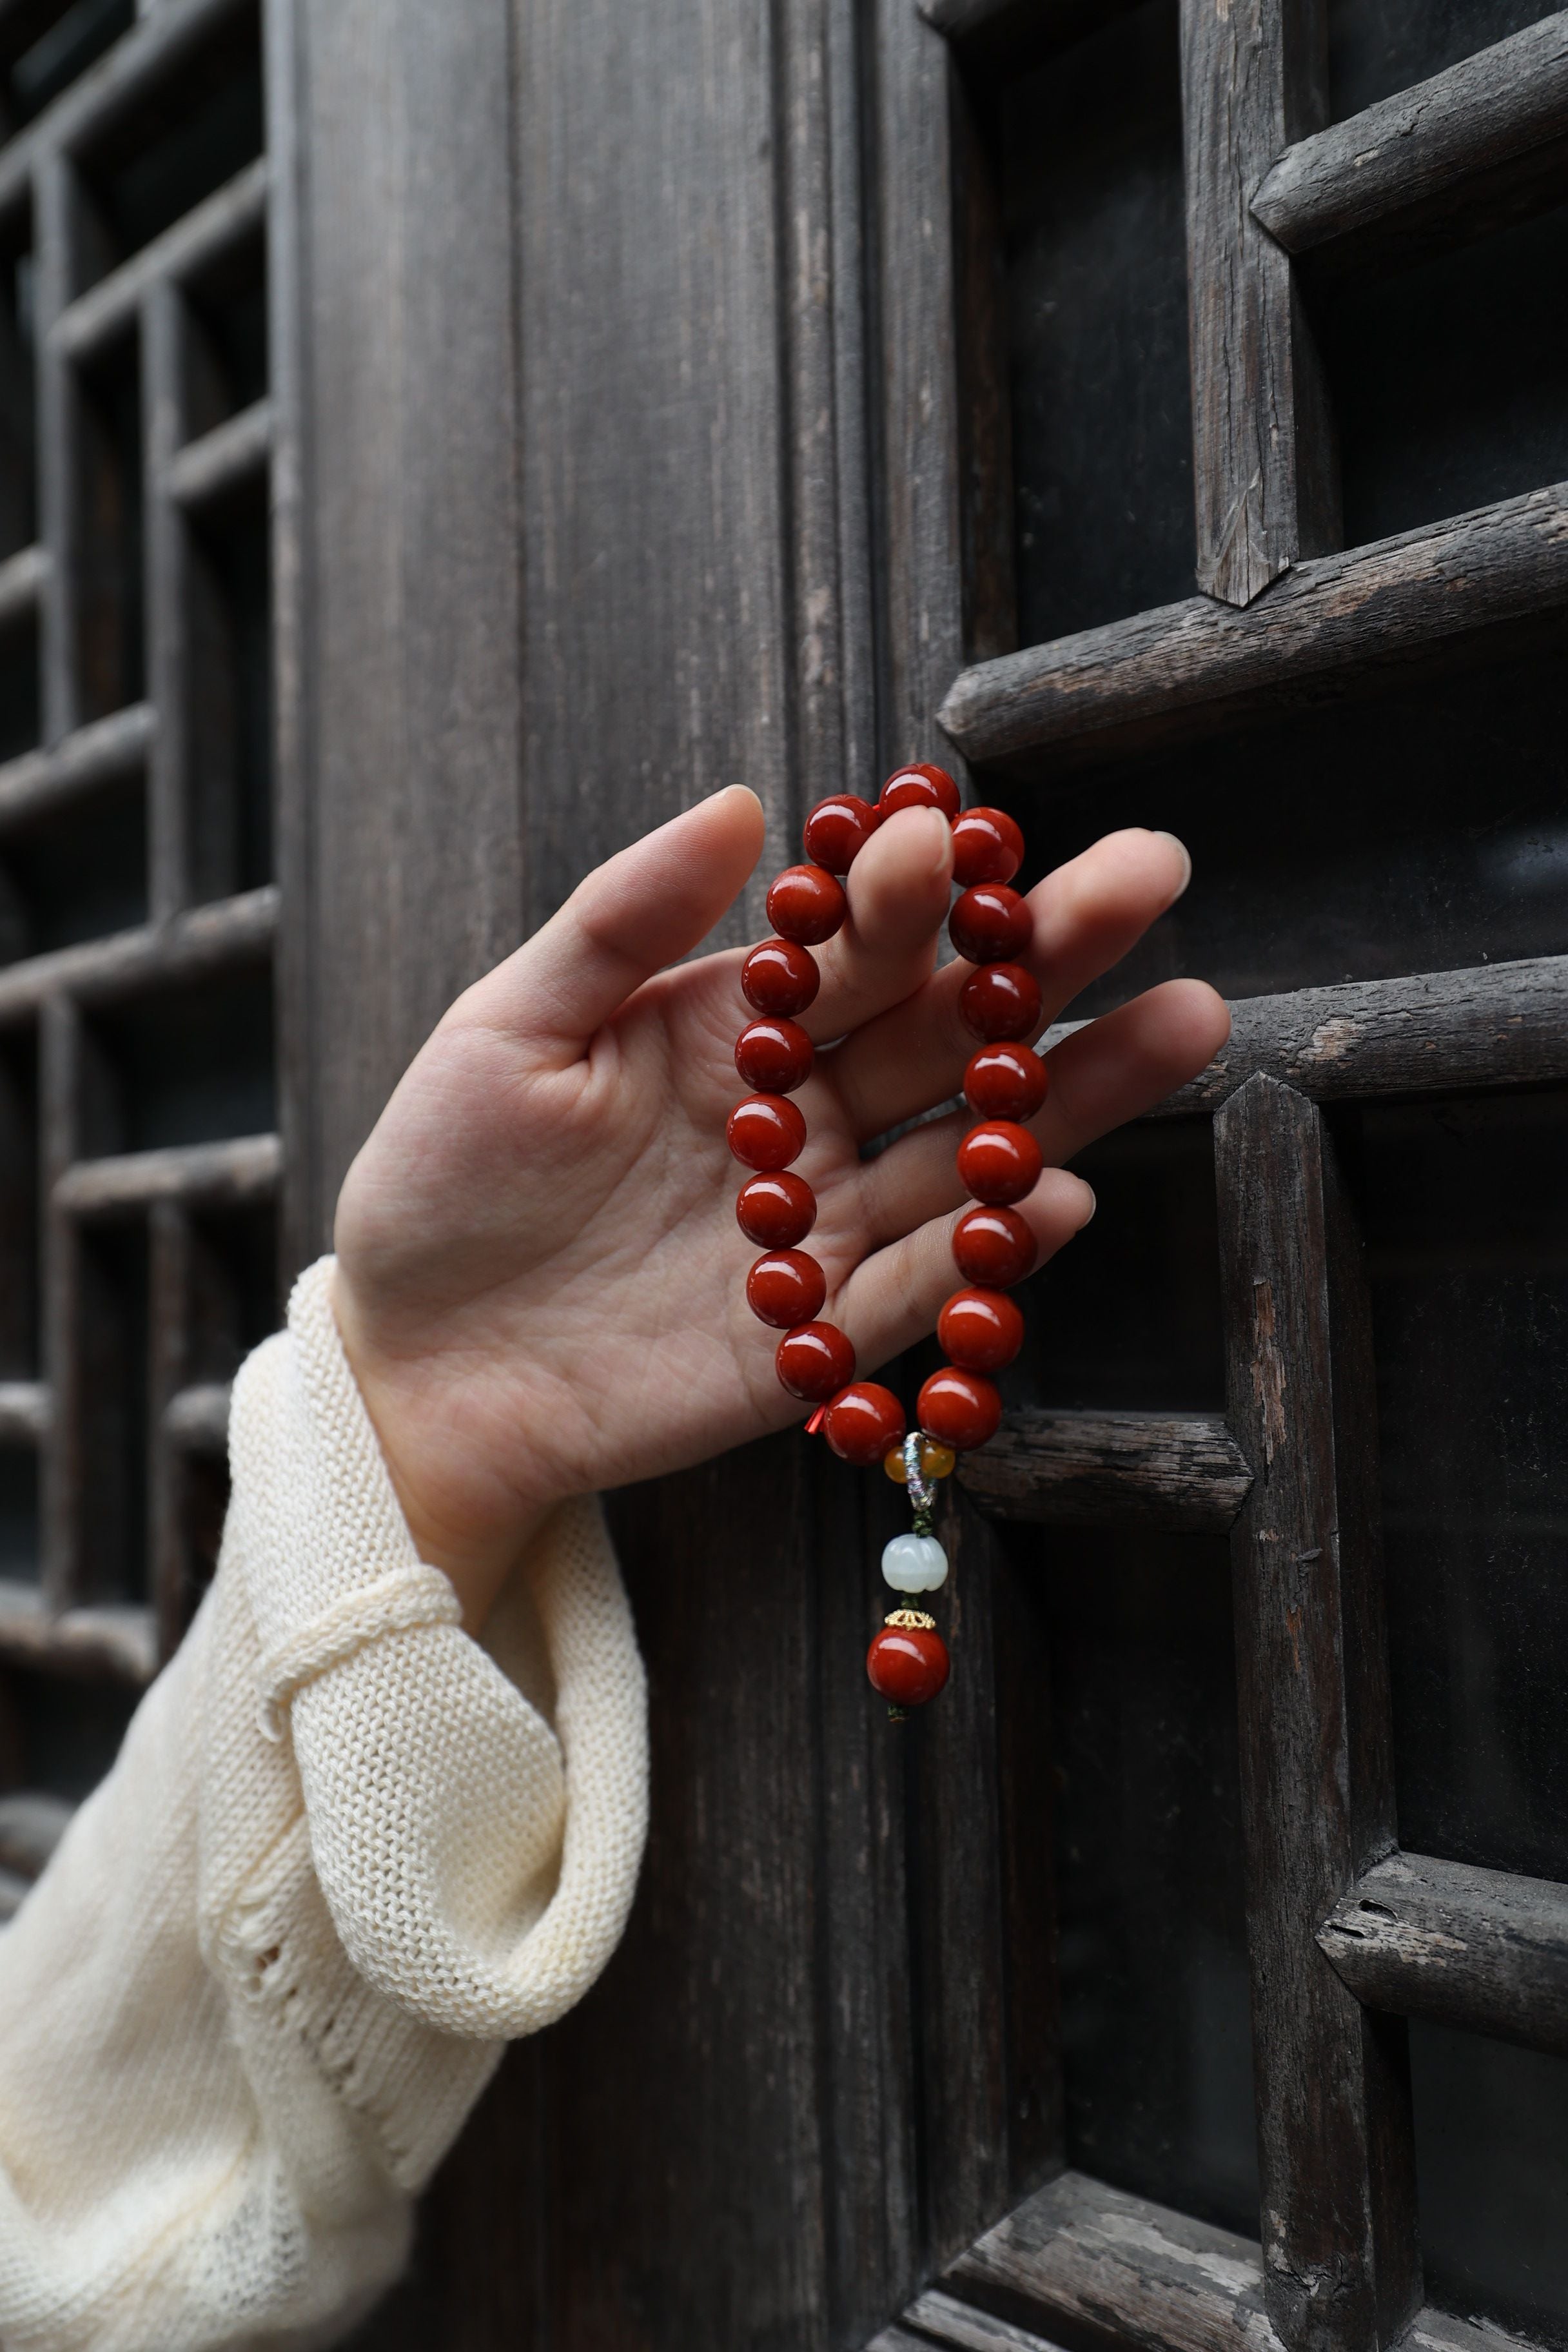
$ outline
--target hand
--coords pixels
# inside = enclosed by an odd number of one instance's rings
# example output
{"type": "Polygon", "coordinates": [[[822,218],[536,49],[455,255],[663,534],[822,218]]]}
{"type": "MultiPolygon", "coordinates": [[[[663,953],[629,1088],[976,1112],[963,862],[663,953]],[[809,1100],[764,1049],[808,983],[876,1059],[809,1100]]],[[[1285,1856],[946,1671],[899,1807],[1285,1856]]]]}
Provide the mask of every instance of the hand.
{"type": "MultiPolygon", "coordinates": [[[[730,907],[762,853],[764,820],[754,794],[735,786],[689,811],[594,871],[538,935],[456,1002],[412,1065],[350,1171],[338,1205],[336,1308],[345,1344],[421,1555],[447,1571],[477,1628],[531,1530],[559,1499],[677,1469],[805,1416],[775,1380],[773,1333],[750,1315],[742,1286],[753,1253],[733,1218],[742,1171],[727,1152],[724,1123],[742,1092],[731,1052],[745,1013],[737,950],[679,964],[730,907]]],[[[810,1133],[799,1167],[820,1202],[808,1246],[828,1278],[825,1317],[847,1331],[864,1375],[930,1331],[955,1280],[948,1237],[963,1196],[953,1161],[965,1118],[945,1117],[862,1161],[860,1145],[953,1095],[973,1046],[956,1013],[965,963],[933,969],[952,884],[950,828],[936,811],[910,810],[879,828],[849,874],[850,920],[818,954],[823,986],[803,1023],[824,1052],[797,1097],[810,1133]]],[[[1052,1090],[1034,1125],[1047,1167],[1023,1208],[1047,1259],[1089,1220],[1090,1189],[1059,1164],[1109,1129],[1141,1114],[1207,1064],[1229,1032],[1223,1002],[1203,983],[1180,980],[1155,989],[1067,1039],[1050,1055],[1052,1090]]],[[[1107,838],[1036,887],[1031,965],[1042,985],[1047,1020],[1122,956],[1184,887],[1191,864],[1173,836],[1130,830],[1107,838]]]]}

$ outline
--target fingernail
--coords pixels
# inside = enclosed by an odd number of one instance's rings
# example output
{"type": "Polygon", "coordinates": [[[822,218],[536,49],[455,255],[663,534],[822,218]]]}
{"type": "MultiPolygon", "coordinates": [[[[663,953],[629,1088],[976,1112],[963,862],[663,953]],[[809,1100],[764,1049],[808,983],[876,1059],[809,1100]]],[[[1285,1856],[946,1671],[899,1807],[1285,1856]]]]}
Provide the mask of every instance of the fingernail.
{"type": "Polygon", "coordinates": [[[1097,1199],[1093,1190],[1081,1177],[1079,1181],[1089,1204],[1081,1223],[1085,1225],[1094,1218],[1097,1208],[1097,1199]]]}
{"type": "Polygon", "coordinates": [[[1182,880],[1173,898],[1173,904],[1184,895],[1191,881],[1193,868],[1191,856],[1184,844],[1173,833],[1156,830],[1155,837],[1166,840],[1176,849],[1182,859],[1184,870],[1182,880]]]}

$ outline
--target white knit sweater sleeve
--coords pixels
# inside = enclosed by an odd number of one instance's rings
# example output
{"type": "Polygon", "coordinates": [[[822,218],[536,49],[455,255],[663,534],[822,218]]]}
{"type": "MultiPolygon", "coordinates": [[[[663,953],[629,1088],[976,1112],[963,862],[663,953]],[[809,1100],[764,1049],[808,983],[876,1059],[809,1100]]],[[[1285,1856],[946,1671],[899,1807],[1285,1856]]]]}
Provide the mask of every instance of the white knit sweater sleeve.
{"type": "Polygon", "coordinates": [[[230,1444],[234,1491],[217,1576],[185,1644],[140,1706],[112,1773],[74,1819],[48,1869],[0,1939],[0,2345],[18,2352],[179,2352],[331,2344],[397,2273],[407,2243],[410,2202],[454,2137],[509,2038],[542,2027],[584,1994],[616,1947],[633,1894],[647,1823],[647,1738],[644,1681],[619,1576],[595,1503],[563,1507],[519,1568],[480,1646],[461,1632],[447,1580],[419,1563],[338,1339],[326,1260],[297,1285],[288,1328],[252,1355],[235,1387],[230,1444]]]}

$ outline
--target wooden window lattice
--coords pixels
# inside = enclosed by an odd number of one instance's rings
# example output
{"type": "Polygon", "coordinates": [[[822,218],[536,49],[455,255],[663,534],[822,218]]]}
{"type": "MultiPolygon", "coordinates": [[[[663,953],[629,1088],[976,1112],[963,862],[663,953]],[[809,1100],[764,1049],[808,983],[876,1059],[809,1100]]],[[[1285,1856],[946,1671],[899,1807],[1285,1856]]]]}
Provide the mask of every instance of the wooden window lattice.
{"type": "MultiPolygon", "coordinates": [[[[266,381],[268,166],[261,129],[261,31],[255,0],[158,0],[0,148],[0,246],[16,297],[0,352],[0,523],[15,541],[0,562],[0,708],[32,705],[32,738],[0,767],[0,1453],[37,1465],[37,1572],[13,1560],[0,1588],[0,1665],[138,1685],[182,1634],[221,1526],[228,1377],[277,1310],[272,1213],[283,1166],[271,1104],[271,971],[279,908],[269,864],[268,487],[274,425],[266,381]]],[[[34,1874],[63,1809],[24,1789],[0,1801],[0,1871],[34,1874]]],[[[48,35],[64,9],[0,6],[0,79],[48,35]]]]}
{"type": "MultiPolygon", "coordinates": [[[[1568,1887],[1404,1853],[1396,1845],[1368,1306],[1360,1235],[1324,1106],[1568,1079],[1568,958],[1551,957],[1242,1002],[1226,1054],[1155,1116],[1213,1114],[1229,1408],[1217,1416],[1042,1412],[1019,1416],[962,1475],[972,1497],[994,1518],[1229,1532],[1233,1554],[1262,2221],[1261,2248],[1068,2172],[995,2229],[878,2340],[877,2352],[938,2345],[990,2352],[1052,2340],[1210,2344],[1268,2329],[1294,2352],[1349,2352],[1394,2341],[1478,2346],[1499,2337],[1421,2306],[1412,2116],[1401,2020],[1423,2016],[1548,2052],[1568,2052],[1568,1887]]],[[[1198,594],[966,668],[942,704],[942,723],[972,764],[1036,783],[1342,689],[1371,671],[1568,605],[1568,485],[1550,485],[1377,543],[1342,549],[1331,423],[1296,273],[1298,255],[1411,254],[1562,195],[1568,131],[1568,12],[1557,14],[1348,121],[1327,124],[1325,15],[1311,0],[1181,0],[1198,594]]],[[[926,16],[963,53],[1025,21],[1016,0],[927,0],[926,16]]]]}

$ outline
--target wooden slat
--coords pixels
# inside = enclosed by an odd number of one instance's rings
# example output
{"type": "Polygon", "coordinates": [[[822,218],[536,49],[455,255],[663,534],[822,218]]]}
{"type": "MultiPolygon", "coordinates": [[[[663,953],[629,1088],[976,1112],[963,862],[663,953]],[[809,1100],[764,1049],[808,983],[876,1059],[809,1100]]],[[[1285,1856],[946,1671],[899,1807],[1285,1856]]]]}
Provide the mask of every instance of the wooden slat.
{"type": "Polygon", "coordinates": [[[0,1445],[38,1445],[47,1437],[51,1418],[51,1396],[47,1385],[37,1381],[0,1381],[0,1445]]]}
{"type": "MultiPolygon", "coordinates": [[[[1030,2336],[1082,2347],[1121,2347],[1134,2352],[1278,2352],[1279,2341],[1265,2312],[1261,2248],[1257,2242],[1068,2171],[1035,2194],[952,2264],[938,2290],[917,2298],[886,2338],[900,2352],[926,2342],[965,2344],[951,2314],[973,2304],[976,2325],[990,2312],[1030,2336]],[[928,2336],[921,2319],[929,2312],[936,2325],[928,2336]]],[[[1519,2340],[1500,2329],[1423,2307],[1397,2340],[1403,2352],[1519,2352],[1519,2340]]]]}
{"type": "Polygon", "coordinates": [[[156,715],[151,704],[140,703],[76,730],[50,750],[28,752],[0,764],[0,825],[28,821],[49,810],[64,806],[115,779],[133,776],[145,761],[156,730],[156,715]]]}
{"type": "Polygon", "coordinates": [[[277,887],[268,886],[189,912],[163,926],[152,926],[43,955],[0,971],[0,1024],[32,1018],[47,1000],[62,994],[86,1005],[110,1001],[257,961],[269,952],[277,931],[279,901],[277,887]]]}
{"type": "MultiPolygon", "coordinates": [[[[1254,1075],[1279,1079],[1319,1102],[1568,1082],[1568,956],[1544,958],[1240,1000],[1231,1003],[1232,1034],[1223,1052],[1204,1072],[1161,1104],[1153,1117],[1188,1116],[1215,1111],[1254,1075]]],[[[1047,1033],[1045,1048],[1068,1030],[1047,1033]]]]}
{"type": "Polygon", "coordinates": [[[1221,1418],[1210,1416],[1044,1412],[1010,1412],[989,1446],[961,1460],[960,1479],[970,1496],[994,1518],[1048,1524],[1139,1525],[1222,1534],[1229,1529],[1250,1486],[1250,1471],[1221,1418]]]}
{"type": "Polygon", "coordinates": [[[47,550],[36,545],[19,550],[0,563],[0,628],[6,628],[37,611],[48,576],[49,560],[47,550]]]}
{"type": "Polygon", "coordinates": [[[282,1149],[277,1135],[264,1135],[187,1146],[173,1147],[77,1162],[58,1180],[52,1192],[55,1206],[79,1222],[123,1216],[165,1202],[230,1207],[245,1206],[274,1197],[282,1171],[282,1149]]]}
{"type": "Polygon", "coordinates": [[[160,717],[149,767],[147,798],[149,914],[155,924],[175,916],[201,894],[193,888],[188,637],[188,554],[184,525],[168,494],[167,471],[183,434],[185,400],[184,330],[180,296],[168,280],[156,278],[146,286],[140,310],[143,432],[144,635],[148,686],[160,717]]]}
{"type": "Polygon", "coordinates": [[[22,196],[38,155],[79,146],[136,104],[226,22],[243,15],[253,0],[161,0],[161,4],[81,75],[21,133],[0,149],[0,212],[22,196]]]}
{"type": "Polygon", "coordinates": [[[1543,2051],[1568,2055],[1568,1886],[1407,1853],[1396,1853],[1360,1875],[1318,1929],[1317,1941],[1342,1981],[1365,2006],[1403,2015],[1426,2017],[1543,2051]]]}
{"type": "Polygon", "coordinates": [[[1151,2352],[1274,2352],[1278,2340],[1265,2313],[1260,2249],[1246,2240],[1069,2171],[1031,2198],[955,2262],[943,2283],[952,2290],[1047,2336],[1060,2328],[1073,2341],[1120,2345],[1151,2352]]]}
{"type": "Polygon", "coordinates": [[[1394,1843],[1392,1737],[1383,1621],[1373,1366],[1361,1254],[1320,1109],[1303,1096],[1268,1077],[1253,1077],[1224,1106],[1214,1125],[1230,1423],[1257,1475],[1233,1532],[1241,1772],[1267,2305],[1274,2328],[1292,2352],[1360,2352],[1390,2343],[1419,2299],[1413,2142],[1401,2027],[1371,2018],[1322,1960],[1316,1928],[1361,1871],[1394,1843]]]}
{"type": "Polygon", "coordinates": [[[1568,606],[1568,485],[1560,483],[1352,551],[1301,562],[1253,608],[1237,611],[1202,596],[976,666],[960,675],[942,708],[941,724],[966,759],[1025,777],[1051,774],[1081,762],[1203,730],[1247,711],[1426,651],[1476,629],[1568,606]]]}
{"type": "Polygon", "coordinates": [[[271,180],[268,158],[260,157],[247,165],[228,182],[62,311],[50,331],[53,346],[79,362],[125,331],[133,322],[143,298],[153,286],[183,282],[264,226],[271,180]]]}
{"type": "Polygon", "coordinates": [[[1326,121],[1326,37],[1321,0],[1182,0],[1181,17],[1197,585],[1229,605],[1247,606],[1300,558],[1336,545],[1339,527],[1326,396],[1289,257],[1251,215],[1247,197],[1282,147],[1326,121]]]}
{"type": "Polygon", "coordinates": [[[1546,171],[1560,178],[1568,163],[1568,12],[1559,11],[1431,78],[1289,146],[1269,170],[1251,202],[1252,215],[1287,251],[1300,252],[1447,200],[1491,206],[1523,176],[1533,185],[1546,171]]]}
{"type": "Polygon", "coordinates": [[[132,1605],[71,1608],[59,1614],[51,1613],[37,1587],[0,1582],[0,1661],[89,1679],[104,1678],[140,1685],[151,1680],[158,1666],[153,1612],[132,1605]]]}
{"type": "Polygon", "coordinates": [[[883,2341],[911,2347],[911,2352],[920,2352],[922,2347],[936,2346],[943,2352],[1056,2352],[1056,2347],[1034,2330],[989,2314],[935,2287],[918,2296],[900,2316],[900,2324],[883,2341]],[[902,2333],[905,2329],[919,2330],[915,2337],[902,2333]]]}
{"type": "Polygon", "coordinates": [[[226,1452],[230,1394],[228,1382],[196,1384],[179,1391],[169,1401],[163,1412],[163,1425],[174,1445],[187,1454],[223,1456],[226,1452]]]}
{"type": "Polygon", "coordinates": [[[267,468],[273,438],[273,415],[270,403],[263,399],[178,451],[168,466],[166,480],[169,496],[184,508],[195,508],[226,493],[267,468]]]}

